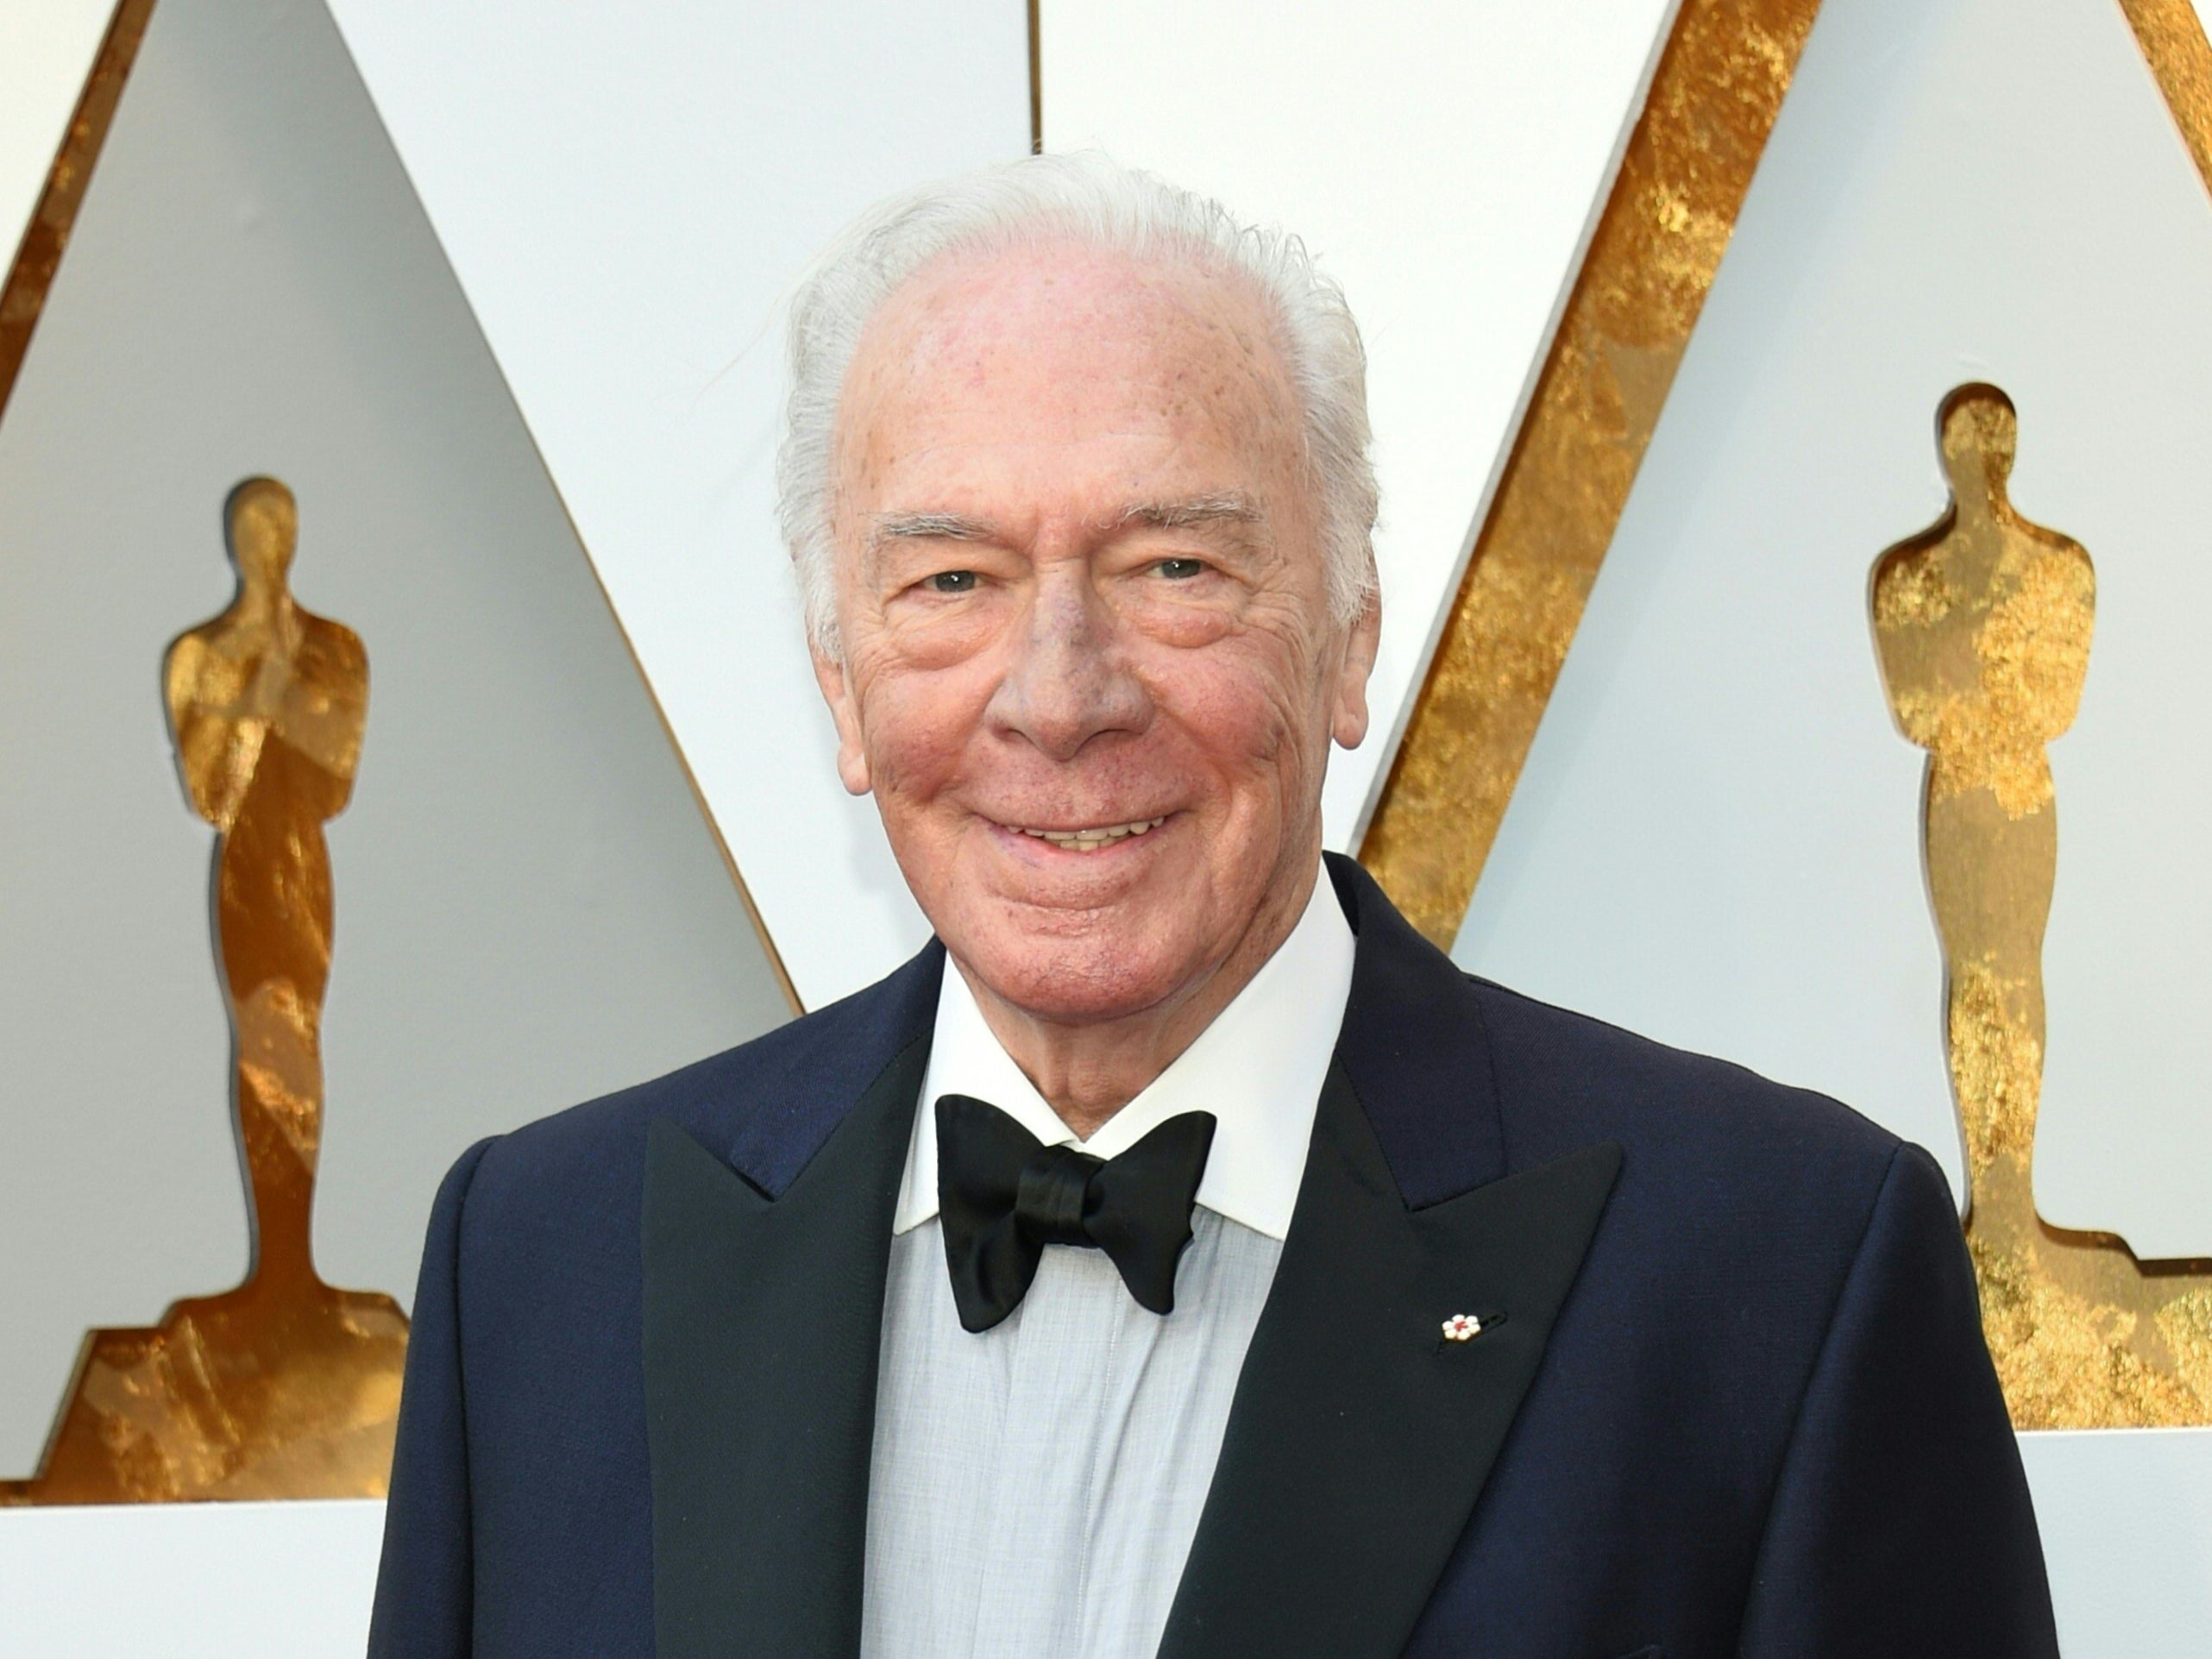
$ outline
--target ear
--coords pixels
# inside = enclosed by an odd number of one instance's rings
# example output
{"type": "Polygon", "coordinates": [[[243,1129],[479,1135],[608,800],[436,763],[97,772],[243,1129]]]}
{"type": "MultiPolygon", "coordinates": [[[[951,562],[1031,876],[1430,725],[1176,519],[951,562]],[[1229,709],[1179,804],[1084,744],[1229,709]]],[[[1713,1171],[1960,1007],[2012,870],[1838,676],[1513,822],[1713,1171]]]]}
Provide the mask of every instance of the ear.
{"type": "Polygon", "coordinates": [[[1370,718],[1366,689],[1379,650],[1380,608],[1379,596],[1371,595],[1347,634],[1336,688],[1331,733],[1337,744],[1348,750],[1358,747],[1368,730],[1370,718]]]}
{"type": "Polygon", "coordinates": [[[852,690],[845,664],[826,654],[819,645],[810,644],[810,655],[817,682],[836,725],[839,740],[838,766],[841,781],[851,794],[860,796],[871,791],[871,780],[862,734],[858,701],[852,690]]]}

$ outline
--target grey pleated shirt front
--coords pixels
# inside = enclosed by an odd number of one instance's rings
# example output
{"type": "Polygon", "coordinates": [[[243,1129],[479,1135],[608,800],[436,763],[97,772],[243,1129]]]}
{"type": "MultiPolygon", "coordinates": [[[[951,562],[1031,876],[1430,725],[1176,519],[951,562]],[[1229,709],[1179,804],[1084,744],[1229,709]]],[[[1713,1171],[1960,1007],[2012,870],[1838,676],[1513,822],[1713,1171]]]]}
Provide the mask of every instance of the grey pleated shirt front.
{"type": "Polygon", "coordinates": [[[1324,872],[1292,933],[1219,1017],[1154,1083],[1085,1143],[1077,1142],[993,1037],[958,969],[948,964],[891,1242],[869,1505],[862,1652],[864,1659],[1149,1659],[1156,1651],[1206,1498],[1243,1358],[1273,1283],[1350,981],[1354,940],[1324,872]],[[951,1290],[938,1216],[933,1102],[945,1092],[968,1093],[1006,1109],[1042,1141],[1078,1144],[1100,1157],[1114,1157],[1169,1116],[1197,1109],[1214,1112],[1218,1125],[1169,1316],[1140,1308],[1101,1252],[1049,1245],[1027,1297],[1008,1320],[979,1335],[961,1329],[951,1290]]]}

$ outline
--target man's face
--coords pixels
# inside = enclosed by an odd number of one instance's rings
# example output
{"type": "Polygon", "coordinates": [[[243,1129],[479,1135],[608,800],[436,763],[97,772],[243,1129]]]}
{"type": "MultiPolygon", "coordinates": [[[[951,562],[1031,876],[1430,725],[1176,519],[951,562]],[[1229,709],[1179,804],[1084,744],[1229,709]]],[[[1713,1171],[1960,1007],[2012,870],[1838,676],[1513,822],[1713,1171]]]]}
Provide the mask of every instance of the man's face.
{"type": "Polygon", "coordinates": [[[891,298],[864,337],[843,391],[833,509],[842,663],[816,662],[839,730],[841,776],[855,793],[872,790],[905,877],[949,950],[996,996],[1044,1019],[1080,1023],[1124,1017],[1188,997],[1247,939],[1284,929],[1319,855],[1319,793],[1331,734],[1348,746],[1363,737],[1374,617],[1348,629],[1332,622],[1298,405],[1256,298],[1236,281],[1055,244],[927,270],[891,298]]]}

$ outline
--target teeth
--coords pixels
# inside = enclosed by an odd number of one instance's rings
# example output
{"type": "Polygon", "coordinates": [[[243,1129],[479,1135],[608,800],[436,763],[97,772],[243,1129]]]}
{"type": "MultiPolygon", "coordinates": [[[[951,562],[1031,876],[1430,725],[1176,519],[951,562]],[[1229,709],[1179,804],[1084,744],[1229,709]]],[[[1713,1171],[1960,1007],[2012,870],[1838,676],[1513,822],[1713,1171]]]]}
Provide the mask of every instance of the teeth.
{"type": "Polygon", "coordinates": [[[1023,828],[1021,833],[1048,842],[1057,846],[1083,851],[1090,851],[1124,839],[1146,833],[1165,823],[1166,816],[1119,825],[1070,831],[1054,831],[1023,828]]]}

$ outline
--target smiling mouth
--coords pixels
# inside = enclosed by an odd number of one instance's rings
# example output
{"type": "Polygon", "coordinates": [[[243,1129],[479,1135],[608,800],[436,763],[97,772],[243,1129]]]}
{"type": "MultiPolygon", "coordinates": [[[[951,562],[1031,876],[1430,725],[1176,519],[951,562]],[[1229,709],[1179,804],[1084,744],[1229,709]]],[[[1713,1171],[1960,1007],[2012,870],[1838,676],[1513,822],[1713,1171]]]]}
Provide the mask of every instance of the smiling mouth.
{"type": "Polygon", "coordinates": [[[1048,830],[1009,825],[1003,827],[1064,849],[1088,852],[1150,833],[1168,820],[1163,816],[1126,823],[1071,830],[1048,830]]]}

